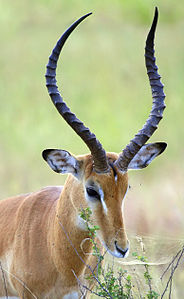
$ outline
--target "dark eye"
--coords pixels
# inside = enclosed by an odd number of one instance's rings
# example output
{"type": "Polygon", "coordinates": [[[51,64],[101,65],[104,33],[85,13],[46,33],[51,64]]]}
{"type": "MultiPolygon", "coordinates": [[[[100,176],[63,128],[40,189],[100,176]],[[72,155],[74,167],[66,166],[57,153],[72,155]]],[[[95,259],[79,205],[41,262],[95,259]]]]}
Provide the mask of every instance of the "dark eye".
{"type": "Polygon", "coordinates": [[[89,197],[93,197],[99,200],[100,200],[100,196],[97,191],[92,188],[88,187],[87,186],[86,191],[89,197]]]}

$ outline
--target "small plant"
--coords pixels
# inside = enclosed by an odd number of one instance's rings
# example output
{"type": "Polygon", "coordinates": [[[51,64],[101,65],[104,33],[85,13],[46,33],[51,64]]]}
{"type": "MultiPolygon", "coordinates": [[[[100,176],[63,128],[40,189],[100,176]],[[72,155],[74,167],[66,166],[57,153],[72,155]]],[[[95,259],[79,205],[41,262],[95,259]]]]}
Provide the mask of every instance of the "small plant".
{"type": "MultiPolygon", "coordinates": [[[[94,291],[91,290],[91,292],[99,296],[104,298],[123,299],[133,298],[132,295],[132,279],[130,275],[129,275],[125,269],[124,272],[121,268],[116,275],[113,268],[114,267],[108,265],[107,269],[103,268],[102,261],[104,260],[104,256],[101,252],[97,244],[96,240],[97,232],[99,229],[99,227],[94,225],[91,219],[92,212],[89,207],[80,211],[80,217],[85,221],[86,227],[89,233],[90,241],[93,246],[93,256],[96,256],[97,260],[97,283],[94,291]]],[[[85,278],[87,279],[94,279],[93,274],[85,278]]]]}
{"type": "MultiPolygon", "coordinates": [[[[147,299],[154,299],[163,298],[169,289],[169,298],[171,298],[172,286],[172,282],[174,274],[179,265],[181,260],[184,255],[184,245],[173,258],[164,272],[161,277],[162,282],[163,277],[170,269],[171,273],[165,287],[164,291],[160,295],[154,290],[153,279],[150,272],[150,266],[146,256],[144,255],[140,255],[136,252],[132,253],[132,256],[142,263],[144,270],[142,274],[141,280],[144,281],[147,288],[142,289],[142,288],[139,282],[137,282],[138,292],[139,290],[139,296],[137,296],[136,288],[134,287],[134,283],[137,278],[121,268],[117,272],[117,269],[114,269],[114,264],[112,265],[103,264],[104,256],[98,246],[96,237],[99,227],[93,224],[91,217],[92,216],[92,212],[89,207],[80,211],[80,217],[85,221],[86,227],[89,233],[90,241],[92,243],[93,253],[92,251],[93,256],[96,256],[97,262],[95,269],[91,269],[91,274],[84,278],[90,280],[95,280],[96,284],[93,290],[88,288],[87,286],[80,284],[83,288],[100,297],[110,299],[132,299],[136,298],[147,299]]],[[[142,253],[145,253],[144,249],[142,253]]]]}
{"type": "Polygon", "coordinates": [[[127,275],[127,271],[124,271],[120,270],[116,276],[112,268],[110,268],[104,273],[102,270],[103,276],[102,274],[103,280],[103,284],[105,291],[100,288],[99,285],[97,285],[96,290],[99,296],[101,296],[105,298],[110,298],[117,299],[121,298],[124,299],[133,298],[132,295],[132,279],[130,275],[127,275]],[[107,291],[108,291],[110,295],[107,295],[107,291]],[[124,283],[122,283],[122,280],[124,280],[124,283]]]}
{"type": "MultiPolygon", "coordinates": [[[[97,232],[99,229],[99,227],[94,225],[93,224],[91,218],[92,211],[91,211],[89,207],[85,209],[82,209],[80,212],[80,217],[85,221],[86,227],[88,231],[90,239],[91,244],[92,242],[93,253],[92,251],[93,256],[96,256],[97,260],[97,274],[100,275],[101,273],[101,262],[103,261],[104,257],[101,253],[101,252],[96,242],[96,238],[97,232]]],[[[89,279],[92,277],[87,277],[85,278],[89,279]]]]}
{"type": "MultiPolygon", "coordinates": [[[[82,286],[92,293],[98,296],[103,298],[120,299],[130,299],[134,298],[134,289],[133,278],[128,272],[128,271],[121,268],[117,271],[114,270],[114,266],[107,265],[103,265],[104,256],[101,252],[96,241],[97,233],[99,227],[93,224],[91,217],[92,213],[89,207],[80,211],[80,217],[85,221],[86,227],[89,233],[90,241],[93,247],[93,256],[96,256],[97,260],[97,264],[94,270],[97,270],[95,279],[97,283],[94,289],[89,289],[85,286],[82,286]]],[[[148,290],[143,290],[140,298],[147,299],[158,299],[159,295],[153,288],[152,275],[151,277],[149,265],[146,256],[138,255],[137,251],[132,254],[137,260],[142,261],[145,269],[143,273],[143,278],[145,283],[148,287],[148,290]]],[[[91,274],[85,277],[88,281],[94,279],[94,272],[93,270],[91,274]]]]}
{"type": "Polygon", "coordinates": [[[139,255],[135,252],[131,254],[135,257],[136,257],[136,259],[144,263],[145,270],[144,274],[144,278],[147,285],[148,285],[149,289],[148,293],[146,295],[147,298],[150,299],[157,299],[159,296],[159,294],[155,291],[152,289],[152,278],[150,274],[148,262],[146,257],[144,256],[139,255]]]}

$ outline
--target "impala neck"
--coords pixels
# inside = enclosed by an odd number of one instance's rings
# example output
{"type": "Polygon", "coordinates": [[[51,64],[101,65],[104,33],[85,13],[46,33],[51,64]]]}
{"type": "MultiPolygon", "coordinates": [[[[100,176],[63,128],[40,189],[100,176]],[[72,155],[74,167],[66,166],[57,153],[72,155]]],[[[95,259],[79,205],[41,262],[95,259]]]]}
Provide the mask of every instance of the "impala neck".
{"type": "Polygon", "coordinates": [[[80,218],[79,214],[81,209],[86,207],[85,199],[83,199],[84,196],[82,183],[78,181],[73,177],[69,176],[61,193],[60,198],[57,204],[56,211],[55,223],[54,234],[54,244],[56,244],[55,248],[54,253],[55,264],[59,271],[62,270],[65,263],[70,264],[71,262],[71,267],[66,267],[69,269],[73,269],[73,270],[77,276],[80,276],[83,272],[90,256],[88,253],[90,253],[92,249],[92,245],[89,240],[89,236],[87,231],[82,226],[80,222],[80,218]]]}

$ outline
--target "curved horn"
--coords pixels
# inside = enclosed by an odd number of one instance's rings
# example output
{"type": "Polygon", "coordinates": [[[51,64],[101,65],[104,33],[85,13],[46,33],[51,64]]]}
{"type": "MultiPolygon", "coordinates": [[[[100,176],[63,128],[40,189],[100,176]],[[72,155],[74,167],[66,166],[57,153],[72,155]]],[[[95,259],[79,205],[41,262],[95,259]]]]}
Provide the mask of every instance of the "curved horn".
{"type": "Polygon", "coordinates": [[[149,116],[146,122],[143,127],[135,136],[126,147],[120,155],[118,159],[115,164],[121,171],[126,172],[128,168],[129,163],[141,148],[153,134],[157,128],[159,123],[163,116],[163,111],[165,108],[165,102],[164,104],[165,95],[163,91],[163,85],[160,80],[160,76],[157,71],[158,69],[155,63],[154,50],[154,37],[157,24],[158,16],[158,10],[156,6],[155,13],[153,21],[151,28],[147,37],[145,51],[145,61],[150,84],[152,93],[153,102],[151,111],[149,116]]]}
{"type": "Polygon", "coordinates": [[[101,144],[93,133],[90,132],[89,128],[85,127],[83,123],[72,113],[66,104],[63,100],[58,90],[56,78],[56,72],[57,62],[61,51],[67,39],[74,29],[87,17],[92,14],[90,13],[85,15],[72,24],[64,33],[58,41],[52,52],[51,56],[49,57],[49,61],[47,65],[46,76],[45,74],[46,80],[46,85],[50,96],[56,108],[65,120],[81,138],[85,142],[91,153],[93,158],[94,164],[94,170],[97,172],[108,172],[109,168],[106,156],[106,153],[101,144]]]}

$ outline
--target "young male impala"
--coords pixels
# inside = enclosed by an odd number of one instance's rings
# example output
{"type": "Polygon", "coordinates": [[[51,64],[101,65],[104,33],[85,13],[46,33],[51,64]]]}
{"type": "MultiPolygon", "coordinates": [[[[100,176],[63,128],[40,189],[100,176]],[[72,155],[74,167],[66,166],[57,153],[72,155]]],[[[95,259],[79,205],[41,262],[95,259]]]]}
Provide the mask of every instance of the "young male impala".
{"type": "Polygon", "coordinates": [[[64,150],[48,149],[43,151],[43,157],[55,172],[69,174],[64,187],[47,187],[35,192],[6,199],[0,202],[0,296],[18,296],[25,299],[34,298],[60,299],[65,298],[80,298],[76,276],[81,279],[87,270],[86,265],[95,266],[96,258],[89,254],[92,250],[85,224],[79,216],[79,209],[89,207],[92,211],[92,217],[93,223],[99,226],[98,238],[110,254],[118,258],[123,258],[128,255],[129,244],[125,230],[122,212],[122,203],[128,188],[128,179],[127,170],[132,169],[141,169],[147,166],[151,161],[165,150],[167,144],[162,142],[145,144],[152,135],[160,122],[165,107],[164,100],[163,86],[160,80],[155,63],[153,44],[158,15],[156,8],[153,23],[146,41],[145,55],[146,65],[152,92],[153,104],[149,117],[143,127],[120,154],[112,153],[106,153],[101,144],[93,133],[72,113],[63,100],[56,85],[56,69],[59,56],[64,44],[71,33],[89,14],[82,17],[69,27],[59,40],[53,50],[48,62],[46,76],[46,83],[50,97],[58,111],[66,121],[81,138],[90,150],[90,154],[79,156],[75,156],[64,150]]]}

